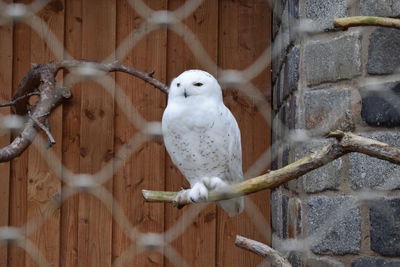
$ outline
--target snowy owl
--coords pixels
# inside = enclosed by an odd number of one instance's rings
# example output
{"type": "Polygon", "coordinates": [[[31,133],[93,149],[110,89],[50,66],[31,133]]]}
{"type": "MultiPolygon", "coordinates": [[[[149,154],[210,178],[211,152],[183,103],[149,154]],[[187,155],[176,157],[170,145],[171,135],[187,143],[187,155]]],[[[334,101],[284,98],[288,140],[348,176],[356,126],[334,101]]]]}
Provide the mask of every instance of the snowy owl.
{"type": "MultiPolygon", "coordinates": [[[[229,185],[243,181],[241,143],[240,130],[234,117],[228,108],[224,105],[221,88],[215,78],[207,72],[199,70],[189,70],[182,73],[171,82],[167,106],[162,117],[162,130],[165,146],[173,162],[179,169],[188,181],[191,187],[187,192],[189,199],[193,202],[201,202],[207,200],[209,190],[220,190],[229,185]]],[[[217,202],[231,217],[243,211],[243,196],[235,199],[221,201],[217,202]]]]}

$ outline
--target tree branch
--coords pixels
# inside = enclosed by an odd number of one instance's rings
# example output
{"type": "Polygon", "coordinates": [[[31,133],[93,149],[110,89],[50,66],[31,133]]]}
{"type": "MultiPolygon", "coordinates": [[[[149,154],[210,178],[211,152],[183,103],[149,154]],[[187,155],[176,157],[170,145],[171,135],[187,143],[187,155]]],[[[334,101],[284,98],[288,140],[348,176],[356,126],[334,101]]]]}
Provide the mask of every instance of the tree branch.
{"type": "Polygon", "coordinates": [[[40,95],[40,93],[38,92],[32,92],[25,95],[21,95],[23,96],[18,97],[11,101],[6,103],[0,104],[0,107],[3,107],[14,106],[20,101],[26,99],[24,98],[29,98],[34,95],[40,95]]]}
{"type": "Polygon", "coordinates": [[[384,17],[362,16],[354,16],[356,17],[336,18],[334,20],[334,26],[340,28],[345,28],[357,26],[378,26],[395,28],[400,29],[400,20],[391,18],[384,17]]]}
{"type": "Polygon", "coordinates": [[[292,267],[292,266],[287,259],[280,255],[279,252],[264,244],[260,242],[237,235],[236,238],[235,245],[239,247],[250,251],[265,258],[266,260],[275,266],[286,267],[292,267]]]}
{"type": "MultiPolygon", "coordinates": [[[[277,187],[282,184],[297,178],[334,160],[350,152],[359,152],[377,158],[389,161],[396,164],[400,164],[400,148],[396,147],[368,138],[359,136],[351,133],[347,133],[340,131],[331,132],[327,137],[330,138],[336,138],[337,142],[324,147],[319,151],[310,156],[303,158],[280,169],[272,171],[257,177],[249,179],[237,184],[231,186],[222,192],[210,191],[207,202],[211,202],[229,199],[257,192],[261,190],[273,188],[277,187]]],[[[183,190],[179,192],[171,192],[142,190],[143,196],[146,202],[159,202],[170,203],[179,208],[192,203],[185,193],[189,190],[183,190]]]]}
{"type": "Polygon", "coordinates": [[[49,63],[54,65],[57,69],[57,70],[62,69],[66,69],[71,70],[75,69],[90,68],[100,71],[107,72],[123,72],[136,77],[150,84],[165,93],[168,93],[168,86],[153,77],[155,71],[148,72],[144,72],[139,70],[135,68],[120,64],[118,61],[116,61],[109,63],[102,63],[84,60],[63,60],[65,61],[49,63]]]}
{"type": "Polygon", "coordinates": [[[46,133],[51,141],[55,142],[50,132],[46,127],[41,127],[40,119],[46,120],[53,109],[62,103],[63,99],[69,98],[72,95],[68,88],[63,87],[59,88],[55,86],[56,84],[55,78],[59,70],[76,70],[78,75],[87,76],[96,76],[94,75],[110,72],[123,72],[141,79],[164,92],[168,94],[168,86],[167,86],[153,77],[154,72],[147,73],[128,66],[122,65],[117,62],[107,63],[101,63],[84,60],[62,60],[64,61],[52,62],[45,64],[37,64],[30,70],[26,74],[19,84],[11,102],[1,105],[0,107],[8,106],[12,106],[14,112],[21,116],[26,115],[30,112],[23,129],[19,135],[13,140],[11,144],[0,149],[0,162],[5,162],[17,157],[28,148],[33,141],[37,134],[36,125],[42,128],[46,133]],[[39,94],[39,99],[32,109],[28,110],[28,106],[29,96],[39,94]]]}
{"type": "Polygon", "coordinates": [[[35,124],[45,132],[49,140],[49,142],[50,146],[54,145],[56,142],[49,129],[44,125],[36,118],[29,114],[29,116],[35,123],[35,124]]]}

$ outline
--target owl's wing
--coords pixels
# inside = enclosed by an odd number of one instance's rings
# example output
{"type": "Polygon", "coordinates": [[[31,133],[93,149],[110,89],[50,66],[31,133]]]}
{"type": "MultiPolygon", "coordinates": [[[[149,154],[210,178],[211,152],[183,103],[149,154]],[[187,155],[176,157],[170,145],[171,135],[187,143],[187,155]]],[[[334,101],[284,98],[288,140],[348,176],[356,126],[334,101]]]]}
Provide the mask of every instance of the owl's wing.
{"type": "MultiPolygon", "coordinates": [[[[227,163],[227,172],[228,172],[224,178],[225,182],[229,184],[235,184],[240,182],[243,180],[242,161],[241,139],[240,132],[238,125],[234,117],[227,107],[224,106],[225,109],[224,114],[224,121],[226,126],[225,133],[225,138],[227,138],[226,155],[227,163]]],[[[220,201],[219,200],[218,205],[227,212],[230,217],[234,216],[242,212],[244,208],[244,197],[239,197],[232,199],[220,201]]]]}
{"type": "Polygon", "coordinates": [[[243,179],[242,160],[241,137],[239,128],[237,123],[233,115],[228,108],[224,106],[225,110],[224,112],[225,118],[228,145],[227,148],[227,158],[230,160],[227,162],[228,172],[227,177],[224,179],[230,184],[240,183],[243,179]]]}

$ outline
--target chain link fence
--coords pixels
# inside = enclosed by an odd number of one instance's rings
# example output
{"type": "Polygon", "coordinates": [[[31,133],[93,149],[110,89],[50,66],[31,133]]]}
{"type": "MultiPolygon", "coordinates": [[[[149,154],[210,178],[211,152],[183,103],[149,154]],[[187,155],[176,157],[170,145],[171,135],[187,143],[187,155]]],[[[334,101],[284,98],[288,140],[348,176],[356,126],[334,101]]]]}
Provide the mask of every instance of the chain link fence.
{"type": "MultiPolygon", "coordinates": [[[[127,104],[125,90],[116,84],[114,79],[102,70],[88,63],[83,67],[71,69],[64,77],[64,85],[68,88],[80,82],[90,80],[100,85],[113,96],[110,88],[115,88],[115,102],[132,125],[140,130],[116,152],[113,158],[95,174],[75,173],[67,169],[52,151],[47,149],[47,141],[39,134],[33,144],[49,167],[57,174],[62,169],[62,174],[59,178],[63,183],[63,196],[46,203],[46,214],[37,214],[20,227],[10,226],[0,226],[0,240],[3,245],[19,246],[26,251],[39,266],[51,266],[44,255],[28,237],[42,226],[55,210],[59,208],[65,200],[79,193],[89,194],[100,200],[127,237],[132,240],[132,245],[113,262],[113,266],[123,266],[128,263],[136,256],[145,251],[159,251],[175,266],[188,266],[184,259],[171,244],[188,227],[207,204],[191,205],[174,226],[162,233],[147,233],[139,231],[124,213],[123,209],[113,196],[104,186],[122,166],[129,163],[129,158],[147,141],[161,136],[161,127],[160,122],[147,121],[131,102],[127,104]]],[[[238,90],[253,101],[266,122],[273,130],[278,129],[289,132],[288,139],[274,144],[257,159],[247,171],[245,177],[252,177],[269,167],[275,156],[270,152],[278,147],[309,142],[313,137],[322,135],[319,127],[308,131],[291,130],[277,119],[272,127],[270,103],[251,81],[265,70],[271,63],[271,51],[273,51],[272,58],[278,57],[279,50],[267,46],[255,62],[243,70],[223,69],[214,62],[196,36],[183,21],[195,11],[204,1],[200,0],[190,0],[174,11],[162,10],[153,10],[141,0],[130,0],[131,7],[145,20],[140,26],[129,34],[111,54],[101,62],[107,64],[117,59],[121,62],[141,39],[152,32],[166,27],[181,38],[199,62],[204,70],[216,70],[221,87],[238,90]]],[[[24,23],[30,27],[42,38],[57,60],[74,59],[51,31],[46,23],[35,14],[47,5],[48,1],[37,0],[28,5],[15,3],[11,5],[0,1],[0,26],[15,23],[24,23]]],[[[338,217],[346,215],[346,210],[350,210],[353,206],[347,206],[333,212],[331,218],[326,218],[327,224],[305,240],[283,240],[278,250],[284,253],[291,249],[301,251],[303,242],[314,243],[336,222],[338,217]]],[[[255,228],[263,235],[267,235],[268,224],[254,203],[247,199],[245,212],[251,217],[255,228]]],[[[8,130],[23,127],[23,121],[15,116],[1,116],[2,129],[8,130]]],[[[297,30],[297,38],[309,38],[313,25],[308,21],[301,21],[297,30]]],[[[275,39],[275,45],[286,33],[282,31],[275,39]]],[[[331,120],[340,120],[332,110],[331,120]]],[[[8,102],[9,98],[1,101],[8,102]]]]}

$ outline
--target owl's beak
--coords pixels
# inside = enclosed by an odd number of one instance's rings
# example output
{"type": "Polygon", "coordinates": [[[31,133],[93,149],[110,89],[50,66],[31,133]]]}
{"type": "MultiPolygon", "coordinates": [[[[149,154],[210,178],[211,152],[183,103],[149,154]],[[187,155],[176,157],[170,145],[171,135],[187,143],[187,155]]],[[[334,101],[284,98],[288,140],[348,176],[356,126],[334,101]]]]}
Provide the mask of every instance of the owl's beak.
{"type": "Polygon", "coordinates": [[[186,99],[188,95],[185,88],[184,90],[184,96],[186,99]]]}

